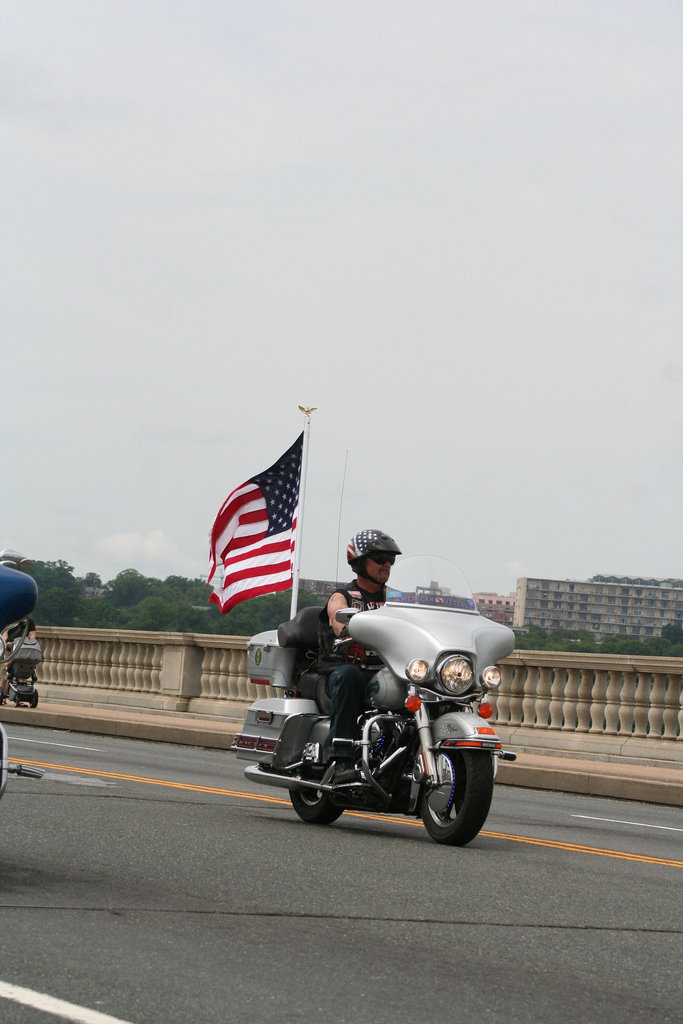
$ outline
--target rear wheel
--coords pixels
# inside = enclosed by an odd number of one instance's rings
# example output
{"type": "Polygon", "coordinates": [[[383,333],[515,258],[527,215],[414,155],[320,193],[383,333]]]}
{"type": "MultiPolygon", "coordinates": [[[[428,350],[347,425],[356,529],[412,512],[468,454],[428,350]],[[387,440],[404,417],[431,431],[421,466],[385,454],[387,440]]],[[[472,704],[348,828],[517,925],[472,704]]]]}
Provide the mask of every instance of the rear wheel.
{"type": "Polygon", "coordinates": [[[436,762],[440,785],[431,789],[423,789],[420,799],[420,814],[429,835],[438,843],[449,845],[465,845],[475,837],[483,826],[489,811],[493,790],[493,764],[490,754],[467,751],[454,752],[436,754],[436,762]]]}
{"type": "Polygon", "coordinates": [[[289,791],[290,798],[295,811],[304,822],[316,824],[331,824],[343,813],[343,809],[333,804],[329,796],[311,788],[312,789],[294,790],[289,791]]]}

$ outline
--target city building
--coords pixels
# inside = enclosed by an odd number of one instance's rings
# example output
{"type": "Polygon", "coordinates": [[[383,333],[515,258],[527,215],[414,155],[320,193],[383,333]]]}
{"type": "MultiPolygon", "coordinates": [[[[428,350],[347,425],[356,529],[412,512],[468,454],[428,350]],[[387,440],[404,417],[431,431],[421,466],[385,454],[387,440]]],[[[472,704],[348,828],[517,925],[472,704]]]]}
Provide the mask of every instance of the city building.
{"type": "Polygon", "coordinates": [[[611,635],[627,635],[643,638],[661,635],[662,628],[669,624],[683,626],[683,579],[662,579],[609,575],[597,575],[586,581],[522,578],[518,579],[513,624],[514,628],[535,625],[547,630],[586,630],[594,634],[596,639],[611,635]]]}
{"type": "Polygon", "coordinates": [[[306,578],[300,578],[299,583],[300,588],[312,594],[320,596],[326,599],[339,588],[347,586],[348,580],[344,583],[306,578]]]}
{"type": "Polygon", "coordinates": [[[473,594],[479,613],[488,618],[512,626],[513,622],[516,597],[515,593],[507,595],[502,595],[495,593],[486,592],[473,594]]]}

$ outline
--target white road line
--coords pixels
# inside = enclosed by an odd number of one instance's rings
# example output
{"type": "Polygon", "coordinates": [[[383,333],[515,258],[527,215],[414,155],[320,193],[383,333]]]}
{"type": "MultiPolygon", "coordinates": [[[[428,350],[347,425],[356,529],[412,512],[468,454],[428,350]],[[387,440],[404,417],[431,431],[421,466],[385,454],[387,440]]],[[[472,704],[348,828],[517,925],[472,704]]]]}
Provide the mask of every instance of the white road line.
{"type": "Polygon", "coordinates": [[[76,1024],[131,1024],[131,1023],[102,1013],[15,985],[0,981],[0,997],[61,1017],[76,1024]]]}
{"type": "Polygon", "coordinates": [[[98,753],[103,752],[102,748],[93,748],[89,747],[43,740],[38,740],[12,735],[11,739],[13,747],[17,743],[31,743],[41,745],[51,745],[71,749],[98,752],[98,753]]]}
{"type": "Polygon", "coordinates": [[[652,828],[679,832],[683,832],[683,828],[679,828],[624,820],[591,816],[587,815],[573,814],[572,817],[577,818],[606,822],[624,824],[641,827],[652,828]]]}

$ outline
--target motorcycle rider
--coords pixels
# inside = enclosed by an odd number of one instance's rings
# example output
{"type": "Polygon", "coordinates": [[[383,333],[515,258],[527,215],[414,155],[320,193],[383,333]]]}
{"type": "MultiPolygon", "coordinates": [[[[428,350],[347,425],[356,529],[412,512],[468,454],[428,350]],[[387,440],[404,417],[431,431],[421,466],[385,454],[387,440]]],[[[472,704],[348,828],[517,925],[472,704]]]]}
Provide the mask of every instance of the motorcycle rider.
{"type": "Polygon", "coordinates": [[[383,664],[376,654],[353,642],[334,647],[334,641],[349,634],[345,626],[334,618],[340,608],[350,607],[365,610],[381,607],[386,600],[386,586],[395,557],[402,552],[395,541],[385,532],[377,530],[363,530],[352,537],[347,548],[347,561],[357,576],[347,587],[333,592],[320,616],[319,640],[320,652],[319,663],[321,667],[335,665],[326,683],[331,705],[330,739],[347,740],[349,746],[330,748],[338,767],[334,775],[334,782],[352,781],[358,777],[355,767],[354,747],[352,741],[359,738],[357,719],[366,702],[366,688],[373,675],[383,664]]]}

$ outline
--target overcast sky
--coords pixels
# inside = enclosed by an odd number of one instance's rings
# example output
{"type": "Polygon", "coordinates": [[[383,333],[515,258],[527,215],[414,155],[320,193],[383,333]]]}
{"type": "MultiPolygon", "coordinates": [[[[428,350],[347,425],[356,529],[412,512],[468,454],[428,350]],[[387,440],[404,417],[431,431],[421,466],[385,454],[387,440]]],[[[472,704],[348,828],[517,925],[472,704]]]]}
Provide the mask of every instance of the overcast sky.
{"type": "Polygon", "coordinates": [[[520,575],[583,579],[598,572],[683,577],[683,217],[683,4],[675,0],[242,0],[4,0],[0,8],[2,158],[0,170],[3,481],[0,509],[0,545],[112,578],[128,566],[154,576],[206,574],[212,520],[229,491],[276,460],[304,428],[298,404],[313,406],[301,574],[332,579],[349,535],[367,527],[384,529],[410,554],[436,552],[461,564],[475,590],[512,591],[520,575]]]}

